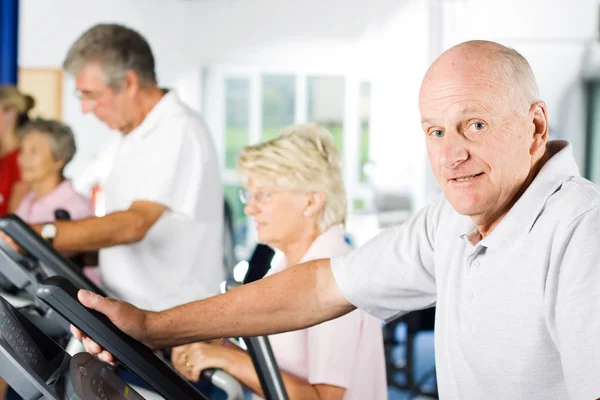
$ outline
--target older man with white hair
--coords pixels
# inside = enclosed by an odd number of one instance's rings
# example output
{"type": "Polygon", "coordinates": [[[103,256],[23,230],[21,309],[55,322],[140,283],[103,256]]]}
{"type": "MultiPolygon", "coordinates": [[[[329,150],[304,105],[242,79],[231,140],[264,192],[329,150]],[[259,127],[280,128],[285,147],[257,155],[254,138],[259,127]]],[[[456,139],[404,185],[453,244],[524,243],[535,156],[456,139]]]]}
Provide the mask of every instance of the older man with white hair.
{"type": "MultiPolygon", "coordinates": [[[[474,41],[457,45],[440,56],[427,73],[420,92],[420,107],[430,163],[445,197],[426,207],[404,224],[384,232],[359,249],[341,257],[315,261],[219,296],[158,313],[144,312],[125,303],[81,292],[81,303],[107,314],[119,328],[155,348],[218,337],[267,334],[302,328],[343,315],[359,307],[385,320],[436,304],[436,359],[440,397],[446,399],[595,399],[600,397],[600,253],[600,189],[581,177],[567,142],[548,142],[548,122],[546,106],[539,98],[534,78],[527,61],[515,51],[493,42],[474,41]]],[[[87,349],[110,361],[111,356],[85,337],[87,349]]]]}

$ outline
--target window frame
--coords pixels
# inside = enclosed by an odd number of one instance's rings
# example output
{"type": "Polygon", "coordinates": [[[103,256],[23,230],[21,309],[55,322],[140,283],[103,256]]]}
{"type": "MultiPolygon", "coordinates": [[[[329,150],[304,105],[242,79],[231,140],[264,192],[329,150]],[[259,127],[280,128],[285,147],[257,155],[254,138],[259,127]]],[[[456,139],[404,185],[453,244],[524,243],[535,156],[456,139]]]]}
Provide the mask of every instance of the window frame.
{"type": "MultiPolygon", "coordinates": [[[[361,86],[365,82],[370,85],[369,126],[369,142],[372,136],[372,128],[373,80],[370,74],[363,71],[341,71],[332,69],[300,68],[285,66],[257,66],[220,64],[205,68],[203,76],[203,113],[213,136],[219,156],[223,185],[238,185],[236,169],[226,168],[226,84],[226,79],[249,79],[248,144],[256,144],[262,140],[262,94],[261,77],[265,75],[290,75],[295,77],[295,123],[307,123],[308,111],[308,77],[326,77],[344,78],[343,148],[342,159],[342,172],[347,193],[349,214],[357,212],[354,205],[357,200],[367,204],[372,198],[372,190],[367,182],[361,182],[360,166],[361,126],[360,104],[361,86]]],[[[248,236],[245,245],[257,242],[252,236],[251,220],[248,220],[248,236]]]]}

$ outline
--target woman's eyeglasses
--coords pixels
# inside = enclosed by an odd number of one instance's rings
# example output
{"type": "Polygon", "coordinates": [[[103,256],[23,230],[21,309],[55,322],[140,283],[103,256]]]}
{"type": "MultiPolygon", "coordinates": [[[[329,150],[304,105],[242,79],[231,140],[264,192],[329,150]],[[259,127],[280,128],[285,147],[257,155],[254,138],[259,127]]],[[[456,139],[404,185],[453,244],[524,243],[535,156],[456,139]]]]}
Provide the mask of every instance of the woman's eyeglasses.
{"type": "Polygon", "coordinates": [[[253,201],[259,204],[265,204],[269,203],[272,199],[274,191],[259,191],[254,193],[247,189],[239,189],[239,197],[241,202],[246,205],[252,201],[253,201]]]}

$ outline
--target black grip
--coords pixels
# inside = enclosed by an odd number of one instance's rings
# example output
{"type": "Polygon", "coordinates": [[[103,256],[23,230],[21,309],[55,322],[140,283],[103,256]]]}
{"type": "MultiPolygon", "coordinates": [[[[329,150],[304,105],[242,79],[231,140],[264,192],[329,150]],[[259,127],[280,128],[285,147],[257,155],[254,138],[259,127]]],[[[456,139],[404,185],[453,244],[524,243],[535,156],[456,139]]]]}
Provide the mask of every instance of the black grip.
{"type": "Polygon", "coordinates": [[[63,209],[56,209],[54,213],[55,219],[55,220],[60,221],[67,221],[71,220],[71,218],[70,214],[67,210],[63,209]]]}
{"type": "Polygon", "coordinates": [[[37,290],[37,297],[68,321],[87,334],[92,339],[115,356],[125,366],[154,389],[158,393],[167,400],[205,400],[207,399],[179,374],[153,353],[150,348],[121,331],[103,314],[83,306],[77,298],[78,288],[62,276],[53,276],[40,283],[37,290]]]}
{"type": "Polygon", "coordinates": [[[210,368],[208,369],[206,369],[201,372],[201,378],[208,382],[211,382],[212,377],[217,370],[218,369],[210,368]]]}
{"type": "Polygon", "coordinates": [[[78,266],[74,264],[71,260],[67,260],[50,245],[46,242],[22,220],[14,214],[10,214],[0,218],[0,230],[4,231],[11,238],[23,249],[55,274],[65,277],[79,288],[89,290],[97,293],[106,296],[104,292],[85,277],[78,266]]]}

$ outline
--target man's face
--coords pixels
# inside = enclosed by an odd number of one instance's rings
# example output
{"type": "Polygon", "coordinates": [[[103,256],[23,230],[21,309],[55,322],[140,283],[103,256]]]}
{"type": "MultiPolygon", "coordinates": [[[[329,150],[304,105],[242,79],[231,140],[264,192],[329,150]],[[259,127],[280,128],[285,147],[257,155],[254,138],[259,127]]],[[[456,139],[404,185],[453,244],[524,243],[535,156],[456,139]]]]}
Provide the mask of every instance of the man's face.
{"type": "Polygon", "coordinates": [[[420,104],[422,127],[426,135],[426,145],[432,169],[438,183],[446,197],[458,213],[472,217],[476,224],[490,223],[502,215],[526,180],[534,163],[532,145],[535,128],[531,111],[525,102],[515,101],[503,80],[490,73],[462,70],[453,64],[444,70],[434,71],[425,81],[421,91],[420,104]]]}
{"type": "Polygon", "coordinates": [[[104,83],[102,70],[98,64],[91,63],[85,65],[79,72],[76,77],[76,87],[81,99],[81,105],[83,113],[93,112],[96,117],[112,128],[128,134],[131,119],[133,105],[130,97],[126,91],[118,91],[104,83]]]}

